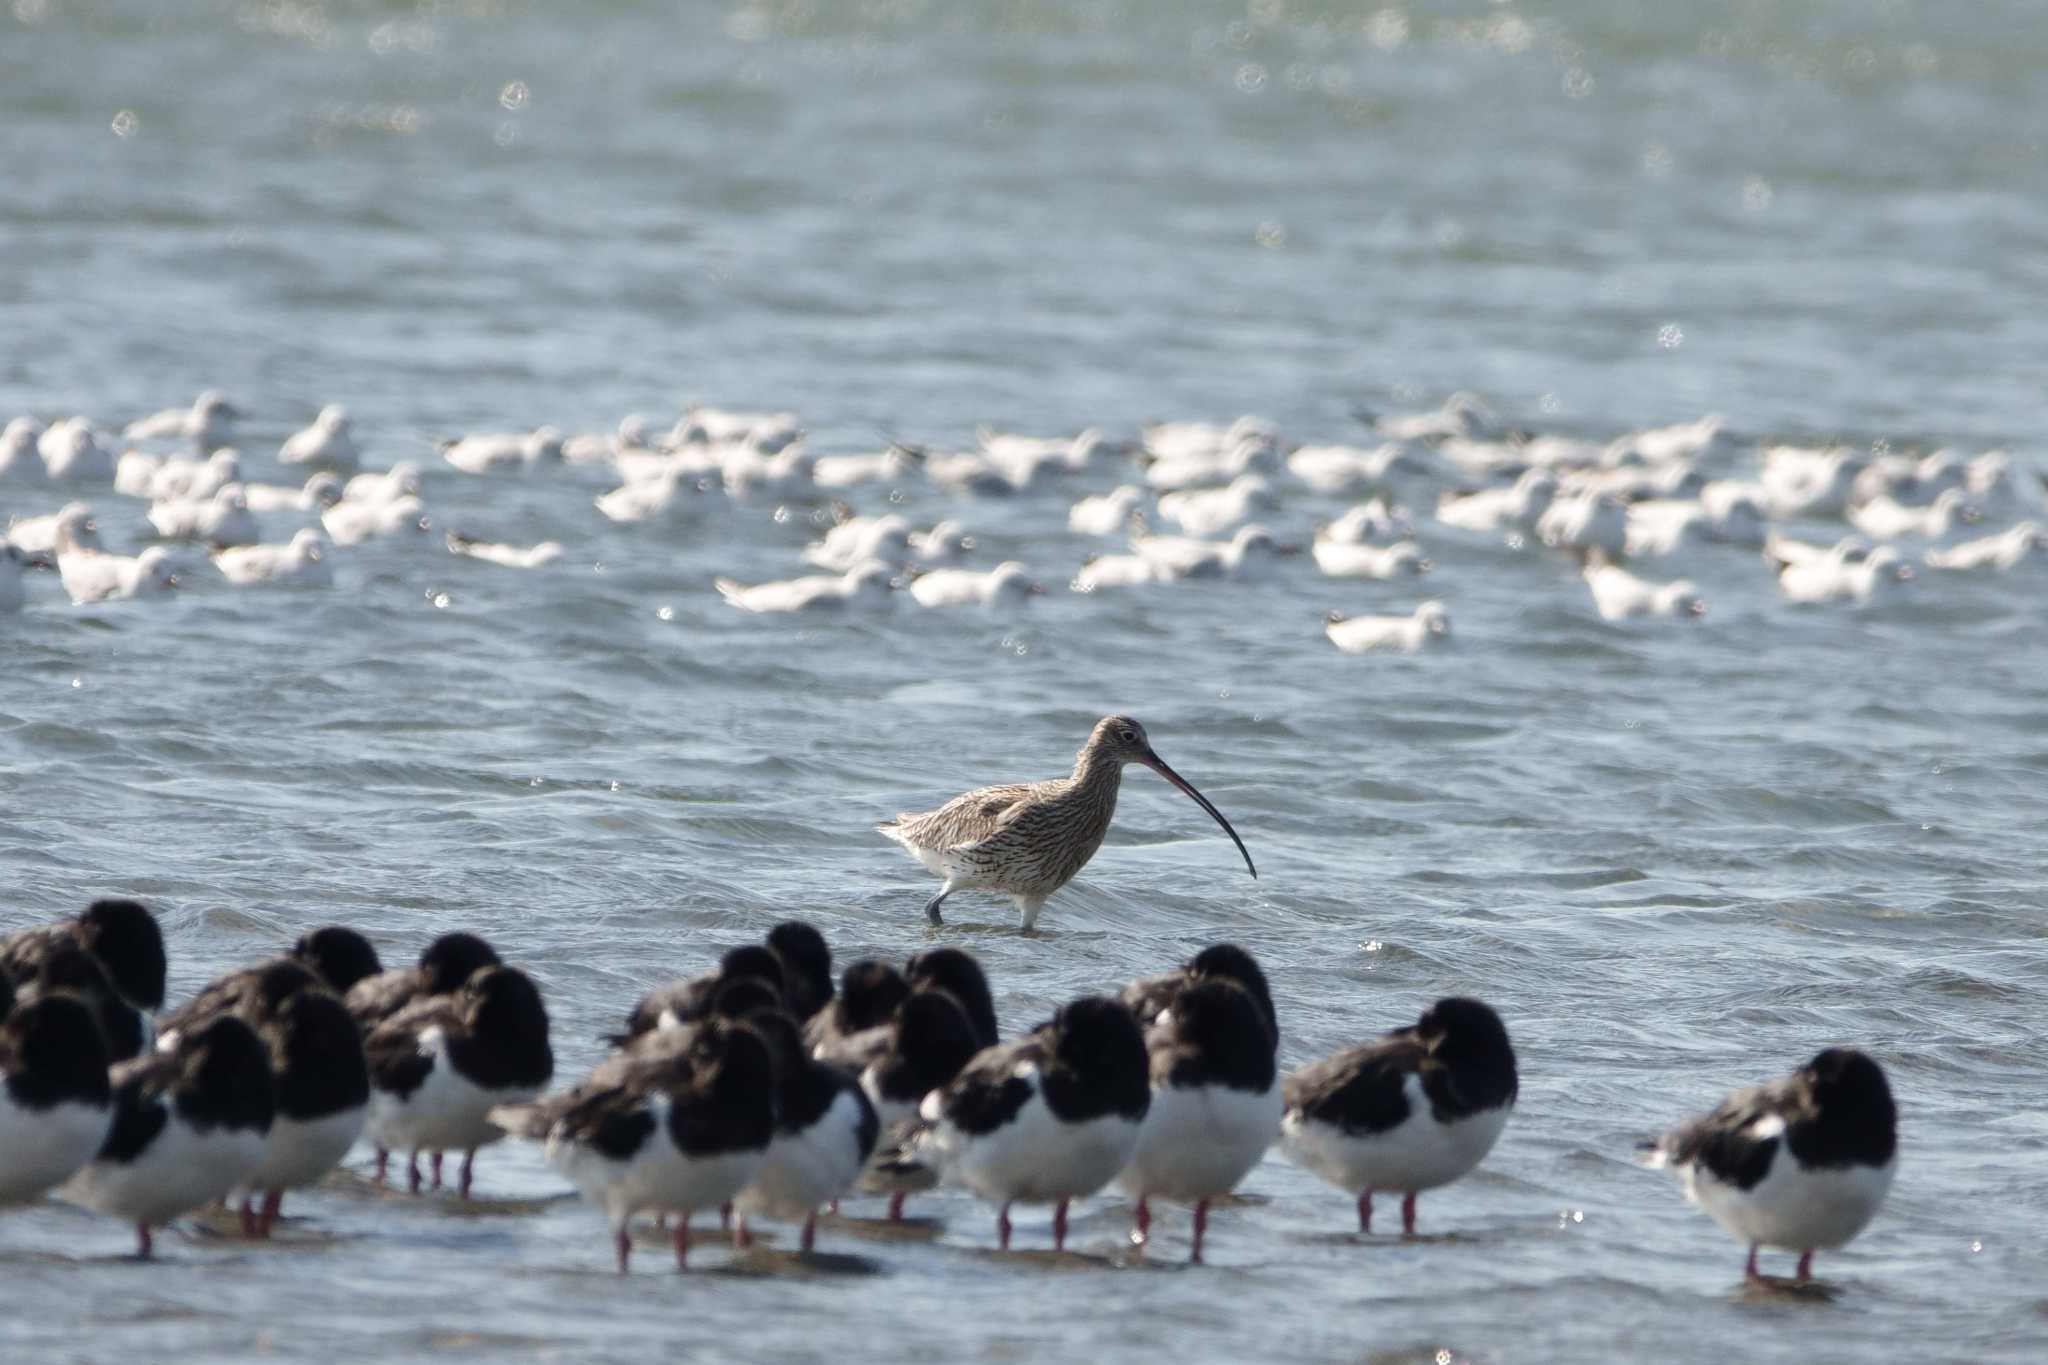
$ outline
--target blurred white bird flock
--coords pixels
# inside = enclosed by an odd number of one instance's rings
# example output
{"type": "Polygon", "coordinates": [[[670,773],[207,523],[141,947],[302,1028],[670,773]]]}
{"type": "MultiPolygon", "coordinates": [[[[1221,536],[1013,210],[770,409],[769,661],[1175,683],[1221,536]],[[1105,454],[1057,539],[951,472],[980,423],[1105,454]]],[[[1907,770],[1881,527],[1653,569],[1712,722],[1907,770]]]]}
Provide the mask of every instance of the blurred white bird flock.
{"type": "Polygon", "coordinates": [[[1530,553],[1534,582],[1582,582],[1584,607],[1604,621],[1698,621],[1708,606],[1690,574],[1706,555],[1756,555],[1788,605],[1865,605],[1931,589],[1915,569],[2003,574],[2042,559],[2042,476],[2002,454],[1906,453],[1746,442],[1715,416],[1598,439],[1519,430],[1466,393],[1428,411],[1357,416],[1370,429],[1291,445],[1267,418],[1157,421],[1125,440],[1094,426],[1070,437],[978,428],[968,449],[885,440],[881,448],[813,452],[809,427],[794,411],[689,406],[671,419],[635,411],[605,430],[565,434],[552,425],[462,434],[432,444],[361,430],[338,403],[270,422],[283,436],[273,461],[234,443],[266,414],[210,389],[184,404],[105,428],[83,415],[16,416],[0,430],[0,491],[6,494],[2,611],[36,602],[35,569],[53,569],[74,603],[140,597],[212,579],[235,586],[331,587],[354,545],[435,531],[447,553],[499,569],[534,571],[578,562],[573,533],[522,545],[441,524],[476,507],[490,479],[610,480],[582,506],[650,536],[751,537],[763,518],[817,528],[784,577],[750,582],[719,574],[703,586],[747,613],[843,614],[895,608],[1027,612],[1051,582],[1081,593],[1317,573],[1354,587],[1356,611],[1304,600],[1300,630],[1317,621],[1340,651],[1413,653],[1449,642],[1454,591],[1388,598],[1401,584],[1449,566],[1472,567],[1482,546],[1530,553]],[[984,498],[1057,500],[1067,537],[1033,540],[1027,556],[981,558],[971,505],[984,498]],[[961,515],[920,520],[910,509],[949,499],[961,515]],[[366,469],[381,445],[406,458],[366,469]],[[1861,535],[1829,538],[1830,523],[1861,535]]]}

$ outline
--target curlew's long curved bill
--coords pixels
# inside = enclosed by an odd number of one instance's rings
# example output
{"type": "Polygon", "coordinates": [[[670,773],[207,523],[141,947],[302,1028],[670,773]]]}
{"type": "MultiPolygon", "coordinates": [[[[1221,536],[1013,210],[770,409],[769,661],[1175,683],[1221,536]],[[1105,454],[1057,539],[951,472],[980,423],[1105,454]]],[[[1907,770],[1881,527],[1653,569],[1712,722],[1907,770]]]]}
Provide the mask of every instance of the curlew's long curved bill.
{"type": "Polygon", "coordinates": [[[1230,823],[1216,807],[1191,784],[1181,777],[1154,753],[1149,753],[1139,760],[1163,777],[1195,801],[1226,831],[1243,856],[1250,874],[1257,880],[1256,869],[1244,844],[1230,823]]]}

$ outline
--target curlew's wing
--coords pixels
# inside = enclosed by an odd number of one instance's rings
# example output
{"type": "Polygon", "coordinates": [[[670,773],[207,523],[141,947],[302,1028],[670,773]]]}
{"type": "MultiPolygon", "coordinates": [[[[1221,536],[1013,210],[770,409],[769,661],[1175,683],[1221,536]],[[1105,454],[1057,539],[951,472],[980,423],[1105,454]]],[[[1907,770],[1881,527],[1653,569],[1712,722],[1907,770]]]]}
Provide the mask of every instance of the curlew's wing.
{"type": "Polygon", "coordinates": [[[910,812],[899,815],[894,825],[881,826],[882,832],[910,846],[938,851],[950,850],[982,841],[1011,820],[1038,795],[1043,784],[1007,784],[979,789],[957,796],[936,810],[922,813],[910,812]]]}

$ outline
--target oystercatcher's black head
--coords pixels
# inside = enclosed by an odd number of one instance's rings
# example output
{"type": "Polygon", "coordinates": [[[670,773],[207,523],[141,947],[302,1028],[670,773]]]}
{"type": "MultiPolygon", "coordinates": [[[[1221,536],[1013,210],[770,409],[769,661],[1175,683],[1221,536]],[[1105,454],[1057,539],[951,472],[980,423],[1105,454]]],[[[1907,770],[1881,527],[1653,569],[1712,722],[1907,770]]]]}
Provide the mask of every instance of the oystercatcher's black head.
{"type": "Polygon", "coordinates": [[[785,982],[785,992],[791,1011],[800,1019],[807,1019],[831,1001],[834,989],[831,968],[831,952],[821,933],[809,924],[799,921],[787,921],[772,928],[765,941],[780,961],[785,982]]]}
{"type": "Polygon", "coordinates": [[[275,1113],[275,1081],[268,1050],[249,1025],[234,1015],[218,1015],[178,1039],[176,1050],[180,1074],[176,1104],[177,1111],[195,1127],[214,1126],[268,1130],[275,1113]]]}
{"type": "Polygon", "coordinates": [[[876,959],[866,959],[849,966],[842,977],[839,1012],[845,1033],[858,1032],[887,1022],[910,993],[910,985],[894,966],[876,959]]]}
{"type": "Polygon", "coordinates": [[[1217,978],[1232,981],[1244,989],[1262,1012],[1277,1042],[1277,1016],[1266,975],[1250,953],[1238,945],[1226,942],[1212,945],[1201,950],[1186,964],[1186,974],[1192,979],[1217,978]]]}
{"type": "Polygon", "coordinates": [[[0,1022],[4,1022],[13,1010],[16,998],[15,988],[11,978],[4,971],[0,971],[0,1022]]]}
{"type": "Polygon", "coordinates": [[[66,992],[77,995],[93,1009],[110,1061],[116,1062],[136,1056],[142,1049],[144,1037],[142,1015],[119,994],[98,958],[70,938],[53,940],[41,960],[31,984],[36,995],[66,992]]]}
{"type": "Polygon", "coordinates": [[[357,1024],[337,995],[318,986],[297,991],[280,1005],[266,1028],[272,1048],[272,1062],[277,1079],[277,1101],[280,1114],[301,1121],[322,1117],[366,1104],[369,1097],[369,1078],[363,1042],[357,1024]]]}
{"type": "Polygon", "coordinates": [[[1473,998],[1455,997],[1439,999],[1420,1019],[1416,1032],[1429,1043],[1435,1056],[1455,1072],[1471,1077],[1474,1094],[1491,1093],[1512,1101],[1518,1089],[1514,1054],[1505,1025],[1493,1008],[1473,998]]]}
{"type": "Polygon", "coordinates": [[[427,992],[431,994],[450,994],[462,989],[472,976],[483,969],[498,966],[501,960],[495,950],[480,937],[464,932],[452,932],[438,937],[423,950],[418,965],[427,992]]]}
{"type": "Polygon", "coordinates": [[[749,944],[730,949],[720,959],[718,975],[721,980],[727,982],[743,978],[754,978],[764,983],[774,991],[778,999],[785,998],[787,984],[781,960],[771,949],[763,945],[749,944]]]}
{"type": "Polygon", "coordinates": [[[1253,994],[1234,980],[1214,976],[1196,982],[1181,993],[1170,1009],[1168,1034],[1178,1045],[1171,1080],[1176,1085],[1218,1084],[1262,1094],[1272,1086],[1277,1070],[1270,1023],[1253,994]]]}
{"type": "Polygon", "coordinates": [[[110,1096],[107,1050],[91,1008],[76,995],[57,992],[32,998],[9,1011],[0,1027],[0,1055],[9,1059],[7,1087],[15,1101],[34,1108],[64,1101],[105,1104],[110,1096]]]}
{"type": "Polygon", "coordinates": [[[115,987],[128,1002],[147,1013],[161,1009],[165,996],[167,968],[163,935],[153,915],[139,902],[122,899],[104,899],[93,902],[78,918],[76,934],[80,942],[102,962],[115,987]]]}
{"type": "Polygon", "coordinates": [[[782,999],[772,986],[758,977],[742,976],[721,983],[711,997],[709,1014],[728,1019],[743,1019],[757,1012],[782,1012],[782,999]]]}
{"type": "Polygon", "coordinates": [[[983,1047],[964,1008],[949,992],[932,988],[912,992],[898,1009],[895,1020],[896,1052],[907,1078],[913,1077],[917,1097],[952,1080],[983,1047]]]}
{"type": "Polygon", "coordinates": [[[325,989],[319,976],[308,966],[292,958],[282,958],[265,965],[259,972],[254,983],[253,999],[259,1014],[265,1016],[273,1014],[287,1001],[304,991],[325,989]]]}
{"type": "Polygon", "coordinates": [[[1896,1107],[1883,1069],[1868,1055],[1855,1049],[1831,1048],[1816,1055],[1804,1069],[1812,1087],[1817,1113],[1813,1127],[1816,1131],[1814,1141],[1794,1143],[1794,1154],[1809,1165],[1886,1164],[1891,1160],[1896,1148],[1896,1107]]]}
{"type": "Polygon", "coordinates": [[[357,982],[383,970],[381,962],[373,946],[361,933],[343,926],[325,926],[302,935],[293,946],[290,956],[310,966],[334,992],[343,996],[357,982]]]}
{"type": "Polygon", "coordinates": [[[480,1061],[471,1077],[497,1089],[516,1084],[544,1084],[553,1072],[548,1015],[539,989],[523,971],[502,965],[486,967],[474,974],[461,989],[462,1011],[473,1035],[489,1050],[490,1056],[480,1061]]]}
{"type": "Polygon", "coordinates": [[[951,994],[966,1012],[980,1047],[994,1046],[998,1039],[998,1028],[992,996],[985,972],[973,956],[958,948],[942,947],[921,952],[910,959],[906,975],[911,988],[935,987],[951,994]]]}
{"type": "Polygon", "coordinates": [[[1053,1044],[1058,1066],[1072,1076],[1075,1083],[1057,1095],[1051,1076],[1047,1081],[1047,1099],[1062,1117],[1116,1112],[1132,1119],[1142,1118],[1150,1102],[1149,1060],[1142,1032],[1132,1011],[1119,1000],[1106,997],[1081,997],[1060,1008],[1053,1022],[1053,1044]]]}

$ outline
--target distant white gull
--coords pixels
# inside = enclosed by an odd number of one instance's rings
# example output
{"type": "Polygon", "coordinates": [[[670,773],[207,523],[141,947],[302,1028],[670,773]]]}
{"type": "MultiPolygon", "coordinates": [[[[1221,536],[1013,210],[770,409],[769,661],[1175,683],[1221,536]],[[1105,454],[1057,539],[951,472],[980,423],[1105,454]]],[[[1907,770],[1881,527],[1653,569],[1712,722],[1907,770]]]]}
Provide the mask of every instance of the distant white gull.
{"type": "Polygon", "coordinates": [[[1549,505],[1556,492],[1556,478],[1546,470],[1532,469],[1521,475],[1512,487],[1488,489],[1464,494],[1445,493],[1439,500],[1436,518],[1445,524],[1473,530],[1532,529],[1549,505]]]}
{"type": "Polygon", "coordinates": [[[1618,499],[1606,494],[1587,493],[1574,496],[1561,496],[1552,501],[1537,520],[1535,530],[1545,544],[1554,548],[1573,549],[1601,549],[1613,555],[1620,555],[1625,547],[1627,532],[1627,510],[1618,499]]]}
{"type": "Polygon", "coordinates": [[[1127,529],[1133,512],[1142,507],[1148,495],[1135,485],[1124,484],[1106,494],[1084,497],[1073,504],[1069,511],[1068,529],[1078,534],[1094,536],[1109,536],[1127,529]]]}
{"type": "Polygon", "coordinates": [[[1312,555],[1319,569],[1325,576],[1385,579],[1428,572],[1434,566],[1414,540],[1403,540],[1382,548],[1367,544],[1318,538],[1312,543],[1312,555]]]}
{"type": "Polygon", "coordinates": [[[416,532],[428,529],[430,524],[418,497],[403,496],[389,501],[363,501],[347,498],[323,510],[320,522],[337,545],[353,545],[369,539],[405,531],[416,532]]]}
{"type": "Polygon", "coordinates": [[[340,501],[344,493],[344,486],[336,474],[322,470],[310,475],[303,486],[243,483],[244,498],[252,512],[271,512],[294,511],[315,513],[340,501]]]}
{"type": "Polygon", "coordinates": [[[451,533],[447,539],[447,547],[453,553],[508,568],[529,569],[541,567],[560,559],[564,552],[563,545],[554,541],[543,541],[531,546],[519,546],[479,541],[451,533]]]}
{"type": "Polygon", "coordinates": [[[559,432],[551,426],[544,426],[528,433],[495,433],[467,435],[441,445],[442,458],[457,470],[470,474],[521,472],[562,462],[562,444],[559,432]]]}
{"type": "Polygon", "coordinates": [[[892,591],[890,566],[873,561],[836,576],[817,575],[747,586],[725,577],[716,578],[713,584],[728,603],[747,611],[761,613],[803,611],[842,610],[854,605],[869,607],[887,604],[892,591]]]}
{"type": "Polygon", "coordinates": [[[132,440],[162,440],[185,439],[202,455],[231,441],[234,421],[244,414],[218,390],[209,389],[200,393],[190,407],[166,409],[130,423],[124,430],[124,436],[132,440]]]}
{"type": "Polygon", "coordinates": [[[115,476],[116,458],[97,442],[88,419],[76,416],[52,424],[39,435],[37,445],[45,464],[47,477],[52,482],[74,484],[110,484],[115,476]]]}
{"type": "Polygon", "coordinates": [[[1170,492],[1161,496],[1158,503],[1159,516],[1177,525],[1187,534],[1207,537],[1229,532],[1255,515],[1273,509],[1278,503],[1269,480],[1258,474],[1245,474],[1223,487],[1170,492]]]}
{"type": "Polygon", "coordinates": [[[1390,506],[1385,499],[1376,498],[1353,506],[1335,520],[1317,529],[1317,538],[1333,542],[1361,544],[1376,540],[1405,538],[1412,530],[1412,516],[1406,507],[1390,506]]]}
{"type": "Polygon", "coordinates": [[[327,538],[317,530],[306,528],[298,531],[288,544],[258,544],[220,550],[214,556],[214,563],[229,582],[239,585],[272,584],[299,587],[327,587],[332,585],[332,568],[327,556],[330,547],[327,538]]]}
{"type": "Polygon", "coordinates": [[[82,549],[98,550],[102,546],[91,508],[83,502],[73,501],[66,504],[55,512],[39,516],[15,519],[6,528],[7,539],[33,564],[43,567],[53,567],[60,536],[67,535],[71,544],[82,549]]]}
{"type": "Polygon", "coordinates": [[[1316,491],[1336,495],[1346,494],[1382,483],[1400,466],[1414,471],[1420,467],[1402,442],[1389,442],[1371,450],[1345,445],[1316,445],[1299,447],[1286,458],[1286,467],[1296,478],[1316,491]]]}
{"type": "Polygon", "coordinates": [[[1839,551],[1822,559],[1782,565],[1777,576],[1781,593],[1792,603],[1808,605],[1847,601],[1861,604],[1896,591],[1913,578],[1913,567],[1901,562],[1896,551],[1887,545],[1876,549],[1860,559],[1851,559],[1839,551]]]}
{"type": "Polygon", "coordinates": [[[1190,537],[1157,535],[1137,537],[1132,544],[1132,551],[1152,567],[1160,578],[1251,578],[1283,552],[1265,526],[1255,524],[1240,528],[1230,541],[1220,542],[1190,537]]]}
{"type": "Polygon", "coordinates": [[[55,556],[62,585],[75,604],[150,596],[177,586],[177,563],[168,547],[151,546],[134,558],[78,546],[61,537],[55,556]]]}
{"type": "Polygon", "coordinates": [[[418,497],[421,493],[421,469],[415,462],[399,461],[386,470],[360,473],[348,478],[342,494],[345,500],[357,503],[383,503],[406,497],[418,497]]]}
{"type": "Polygon", "coordinates": [[[1991,570],[2008,571],[2029,558],[2041,558],[2040,553],[2048,543],[2042,524],[2032,519],[2017,523],[2001,533],[1958,544],[1947,549],[1929,549],[1923,558],[1930,568],[1952,571],[1991,570]]]}
{"type": "Polygon", "coordinates": [[[36,444],[43,428],[33,418],[19,416],[10,420],[0,434],[0,485],[19,487],[41,487],[49,482],[49,473],[36,444]]]}
{"type": "Polygon", "coordinates": [[[351,473],[359,464],[360,450],[353,437],[349,415],[341,405],[331,404],[321,408],[313,423],[288,437],[280,446],[279,461],[285,465],[314,464],[339,473],[351,473]]]}
{"type": "Polygon", "coordinates": [[[1979,513],[1966,505],[1963,489],[1953,487],[1944,491],[1929,505],[1922,507],[1905,506],[1885,493],[1847,510],[1847,519],[1859,530],[1877,541],[1909,536],[1936,539],[1946,536],[1959,521],[1975,521],[1979,513]]]}
{"type": "Polygon", "coordinates": [[[240,484],[228,484],[206,497],[159,501],[149,506],[148,517],[157,534],[165,538],[199,540],[222,546],[252,545],[260,541],[260,530],[243,497],[240,484]]]}
{"type": "Polygon", "coordinates": [[[1336,647],[1347,654],[1379,651],[1413,653],[1420,651],[1430,640],[1447,637],[1450,631],[1449,617],[1441,601],[1431,600],[1419,605],[1412,614],[1403,616],[1369,615],[1346,617],[1334,612],[1328,618],[1324,632],[1336,647]]]}
{"type": "Polygon", "coordinates": [[[1614,621],[1639,615],[1696,618],[1704,614],[1707,606],[1690,580],[1682,579],[1660,584],[1643,579],[1607,559],[1604,553],[1597,550],[1588,555],[1583,572],[1597,610],[1603,619],[1614,621]]]}
{"type": "Polygon", "coordinates": [[[907,519],[897,514],[874,516],[854,516],[849,513],[848,518],[829,529],[823,539],[808,546],[802,556],[805,562],[840,573],[864,560],[878,560],[894,565],[906,564],[911,556],[911,526],[907,519]]]}
{"type": "Polygon", "coordinates": [[[922,607],[937,607],[977,605],[992,607],[1018,605],[1043,592],[1043,588],[1031,580],[1023,565],[1015,561],[1007,561],[985,572],[963,569],[939,569],[918,574],[909,585],[910,594],[922,607]]]}

